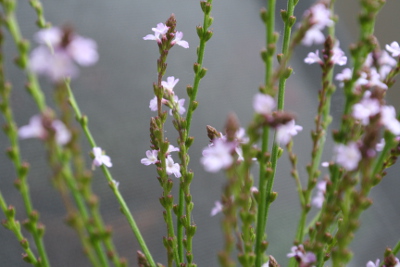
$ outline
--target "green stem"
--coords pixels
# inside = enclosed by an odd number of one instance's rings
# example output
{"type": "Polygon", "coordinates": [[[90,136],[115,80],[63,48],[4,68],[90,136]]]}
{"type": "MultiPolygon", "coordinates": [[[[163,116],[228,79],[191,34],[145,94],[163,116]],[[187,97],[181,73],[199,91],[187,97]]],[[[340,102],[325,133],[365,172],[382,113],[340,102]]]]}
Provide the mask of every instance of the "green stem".
{"type": "MultiPolygon", "coordinates": [[[[125,215],[132,230],[145,256],[151,267],[155,267],[157,266],[153,259],[151,254],[147,247],[147,246],[133,217],[123,197],[116,186],[113,178],[106,166],[102,165],[101,164],[101,168],[107,180],[111,186],[111,188],[118,201],[121,206],[122,213],[125,215]]],[[[80,124],[92,148],[97,147],[94,139],[88,127],[87,122],[87,118],[83,116],[72,92],[69,81],[66,81],[66,85],[68,92],[69,97],[69,101],[76,115],[76,119],[80,124]]]]}

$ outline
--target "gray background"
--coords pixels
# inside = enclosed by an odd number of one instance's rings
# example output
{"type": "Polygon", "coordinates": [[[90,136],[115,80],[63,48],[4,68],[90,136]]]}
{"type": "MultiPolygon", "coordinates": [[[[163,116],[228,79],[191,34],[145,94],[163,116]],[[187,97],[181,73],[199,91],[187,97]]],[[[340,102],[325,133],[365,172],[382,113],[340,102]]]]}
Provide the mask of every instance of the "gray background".
{"type": "MultiPolygon", "coordinates": [[[[141,40],[157,23],[165,21],[172,12],[177,16],[177,29],[184,32],[184,39],[190,43],[190,49],[174,48],[169,55],[167,75],[180,78],[175,90],[180,97],[184,97],[186,85],[193,82],[192,66],[198,41],[194,28],[203,21],[198,1],[169,0],[133,1],[45,0],[45,17],[55,25],[72,24],[81,35],[96,39],[101,59],[94,67],[81,69],[81,77],[72,84],[82,111],[89,116],[91,129],[97,142],[111,157],[114,165],[111,170],[116,180],[120,181],[120,188],[157,262],[165,262],[165,253],[161,241],[165,231],[162,216],[162,209],[158,201],[161,192],[154,167],[139,164],[149,146],[148,129],[149,118],[154,115],[147,106],[153,94],[152,84],[156,79],[157,46],[155,42],[141,40]]],[[[195,206],[193,218],[199,228],[194,240],[194,259],[198,266],[217,266],[216,253],[221,247],[220,216],[210,218],[209,213],[219,196],[224,179],[224,175],[205,173],[199,164],[202,148],[208,144],[205,127],[208,123],[221,131],[228,112],[235,111],[244,127],[252,115],[251,99],[263,80],[263,66],[258,53],[264,45],[264,29],[258,14],[265,1],[224,0],[215,2],[212,14],[215,19],[212,27],[215,33],[207,46],[204,66],[210,70],[201,84],[198,96],[199,106],[194,115],[192,134],[196,139],[191,151],[191,167],[196,174],[191,188],[195,206]]],[[[22,140],[22,155],[31,165],[29,179],[35,208],[39,210],[46,229],[45,241],[52,266],[89,266],[74,232],[63,223],[65,211],[60,198],[50,182],[50,172],[46,166],[45,153],[39,140],[22,140]]],[[[381,256],[385,247],[394,245],[400,236],[399,218],[398,169],[392,168],[379,187],[372,191],[373,205],[362,217],[364,222],[353,244],[355,256],[351,266],[365,266],[366,262],[381,256]]],[[[307,66],[301,62],[309,51],[318,49],[301,47],[291,63],[294,68],[294,73],[287,85],[286,109],[298,113],[298,123],[305,127],[295,140],[295,150],[299,154],[300,167],[309,161],[310,143],[309,133],[313,126],[320,72],[318,65],[307,66]]],[[[291,248],[299,213],[298,199],[285,155],[280,160],[275,189],[280,194],[271,209],[268,228],[269,251],[284,267],[287,263],[286,254],[291,248]]],[[[101,172],[97,170],[94,175],[94,190],[101,198],[101,208],[106,222],[112,225],[115,231],[114,238],[121,255],[128,258],[131,266],[136,266],[135,256],[138,246],[101,172]]],[[[24,91],[21,72],[11,64],[16,52],[11,42],[6,42],[7,72],[14,85],[13,104],[18,124],[23,126],[37,110],[31,99],[24,91]]],[[[400,6],[398,1],[389,0],[378,19],[376,33],[382,45],[400,39],[398,13],[400,6]]],[[[357,38],[356,14],[358,1],[337,0],[337,12],[340,17],[338,33],[343,49],[357,38]]],[[[7,201],[17,207],[17,217],[22,220],[25,216],[19,196],[12,185],[15,177],[11,164],[2,153],[0,157],[0,187],[7,201]]],[[[28,266],[19,259],[22,250],[12,234],[4,229],[0,229],[0,266],[28,266]]],[[[30,39],[36,31],[34,12],[24,0],[18,10],[23,35],[30,39]]],[[[333,113],[337,115],[342,111],[341,89],[337,90],[332,105],[333,113]]],[[[299,17],[312,1],[301,0],[295,14],[299,17]]],[[[389,92],[390,102],[398,108],[399,95],[395,93],[398,87],[389,92]]],[[[9,146],[6,137],[0,133],[0,148],[3,152],[9,146]]],[[[51,85],[43,78],[42,86],[51,101],[51,85]]],[[[176,137],[172,126],[168,126],[166,134],[172,142],[176,137]]],[[[278,1],[278,10],[285,7],[285,1],[278,1]]],[[[329,160],[331,155],[325,154],[322,160],[329,160]]],[[[305,171],[300,168],[300,173],[305,179],[305,171]]],[[[86,140],[82,144],[89,150],[86,140]]]]}

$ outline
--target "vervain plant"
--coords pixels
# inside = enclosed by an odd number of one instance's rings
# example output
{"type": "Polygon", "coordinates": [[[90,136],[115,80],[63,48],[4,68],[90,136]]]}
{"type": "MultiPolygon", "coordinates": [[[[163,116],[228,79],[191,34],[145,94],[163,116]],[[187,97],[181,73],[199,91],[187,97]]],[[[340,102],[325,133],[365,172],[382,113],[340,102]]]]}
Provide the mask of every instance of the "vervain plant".
{"type": "MultiPolygon", "coordinates": [[[[220,266],[277,267],[282,260],[269,255],[268,249],[269,244],[266,230],[271,206],[278,194],[274,189],[279,159],[286,150],[301,210],[291,250],[288,254],[290,266],[330,266],[339,267],[348,265],[353,256],[349,247],[360,224],[360,217],[371,205],[370,192],[386,176],[386,169],[395,164],[400,151],[400,123],[394,107],[387,104],[385,97],[400,70],[400,46],[396,41],[381,47],[373,32],[378,13],[385,4],[385,0],[360,0],[359,26],[360,32],[357,42],[351,45],[347,57],[335,35],[335,26],[338,19],[334,12],[335,0],[314,2],[299,20],[293,15],[299,0],[287,0],[287,9],[279,11],[284,26],[281,34],[276,32],[276,0],[267,0],[265,9],[260,10],[261,20],[265,25],[265,48],[260,53],[265,66],[264,79],[259,89],[253,91],[253,118],[242,129],[234,113],[229,115],[224,126],[206,126],[210,142],[205,144],[200,163],[207,172],[225,172],[226,178],[220,200],[216,201],[211,216],[221,213],[221,223],[223,246],[216,256],[220,266]],[[304,64],[318,64],[322,70],[314,128],[311,133],[311,161],[305,166],[306,178],[300,175],[293,137],[304,129],[295,122],[295,115],[285,110],[285,92],[287,79],[292,79],[291,59],[298,45],[319,47],[304,59],[304,64]],[[338,120],[339,127],[330,133],[332,96],[336,89],[336,83],[344,96],[343,112],[338,120]],[[335,143],[333,151],[328,151],[325,145],[327,138],[332,138],[335,143]],[[321,163],[322,153],[331,153],[331,161],[321,163]],[[312,218],[309,212],[312,208],[319,211],[312,218]],[[325,177],[321,173],[321,168],[326,168],[325,177]]],[[[14,63],[25,73],[27,83],[26,88],[37,108],[27,125],[15,120],[10,99],[14,91],[4,71],[7,67],[4,58],[9,55],[0,52],[0,110],[4,119],[4,128],[10,148],[6,151],[15,168],[15,184],[23,203],[25,211],[17,210],[27,218],[21,223],[16,218],[16,209],[0,194],[0,206],[4,214],[2,224],[14,234],[23,251],[23,260],[36,267],[58,266],[50,262],[43,237],[45,228],[34,205],[29,187],[29,164],[23,161],[20,146],[29,138],[41,138],[46,151],[54,187],[61,195],[67,211],[67,224],[75,230],[90,263],[95,267],[128,266],[127,260],[119,255],[113,240],[111,229],[106,225],[99,208],[99,197],[92,191],[92,172],[100,170],[119,204],[121,211],[141,248],[137,253],[137,265],[143,267],[169,266],[197,267],[193,245],[197,228],[193,218],[194,205],[192,195],[200,193],[191,189],[192,181],[197,178],[191,168],[196,162],[190,162],[190,148],[195,140],[191,134],[201,81],[208,71],[203,65],[206,44],[213,36],[212,0],[200,1],[203,23],[195,29],[199,38],[196,61],[193,65],[193,83],[186,87],[187,97],[180,98],[174,90],[180,80],[174,76],[166,77],[169,52],[177,47],[189,48],[189,43],[184,39],[174,14],[151,30],[154,32],[143,37],[158,52],[158,59],[154,64],[157,75],[154,81],[149,81],[149,89],[153,88],[154,96],[149,103],[149,109],[155,113],[150,119],[149,146],[141,163],[147,166],[154,165],[160,187],[159,196],[166,228],[162,240],[167,255],[165,263],[157,263],[145,241],[132,213],[119,189],[118,178],[113,176],[110,169],[113,165],[111,159],[95,141],[96,135],[90,131],[88,119],[81,111],[80,100],[75,98],[70,81],[78,77],[80,66],[92,66],[99,58],[95,41],[77,34],[70,26],[54,27],[44,19],[42,5],[39,0],[29,1],[38,16],[37,25],[40,29],[33,37],[38,46],[32,49],[28,41],[22,36],[16,14],[17,0],[1,0],[0,42],[3,46],[4,32],[8,33],[19,53],[14,63]],[[46,76],[54,87],[54,104],[46,98],[37,79],[38,75],[46,76]],[[79,145],[83,135],[90,146],[91,169],[86,167],[87,153],[79,145]],[[171,142],[165,129],[171,121],[176,131],[177,140],[171,142]],[[173,186],[179,188],[174,196],[173,186]]],[[[368,262],[365,266],[400,266],[397,256],[400,249],[400,242],[382,252],[382,258],[368,262]]]]}

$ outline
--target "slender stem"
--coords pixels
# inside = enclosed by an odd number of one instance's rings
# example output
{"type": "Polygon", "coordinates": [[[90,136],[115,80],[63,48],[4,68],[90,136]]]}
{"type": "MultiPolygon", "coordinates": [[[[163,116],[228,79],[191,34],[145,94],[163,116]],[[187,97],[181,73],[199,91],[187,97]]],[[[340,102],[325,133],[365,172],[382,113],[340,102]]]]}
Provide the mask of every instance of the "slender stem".
{"type": "MultiPolygon", "coordinates": [[[[105,165],[101,165],[101,169],[110,185],[112,190],[118,201],[121,206],[122,213],[125,215],[132,230],[151,267],[156,267],[156,265],[149,250],[131,213],[123,197],[116,186],[113,177],[105,165]]],[[[66,81],[66,87],[68,91],[69,101],[76,115],[76,119],[80,124],[92,148],[97,146],[93,137],[88,127],[87,122],[87,118],[83,116],[77,103],[73,93],[71,89],[69,81],[66,81]]]]}

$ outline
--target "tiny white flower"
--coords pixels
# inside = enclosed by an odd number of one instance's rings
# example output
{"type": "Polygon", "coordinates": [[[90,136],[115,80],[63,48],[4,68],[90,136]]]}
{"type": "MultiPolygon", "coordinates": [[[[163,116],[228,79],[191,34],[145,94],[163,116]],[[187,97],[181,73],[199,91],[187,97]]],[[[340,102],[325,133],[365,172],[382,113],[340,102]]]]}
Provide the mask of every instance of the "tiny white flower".
{"type": "Polygon", "coordinates": [[[335,148],[335,159],[336,163],[340,165],[349,171],[355,170],[358,166],[358,164],[361,159],[361,153],[358,148],[357,144],[353,142],[351,142],[347,145],[341,144],[336,145],[335,148]]]}
{"type": "Polygon", "coordinates": [[[382,80],[381,75],[377,72],[375,68],[371,68],[370,75],[370,77],[368,85],[372,87],[374,86],[378,87],[382,89],[388,89],[388,86],[384,83],[380,80],[382,80]]]}
{"type": "Polygon", "coordinates": [[[231,154],[232,150],[233,150],[232,145],[220,139],[214,140],[212,145],[204,149],[202,153],[203,157],[201,158],[201,162],[207,172],[218,172],[219,170],[228,168],[233,162],[233,158],[231,154]]]}
{"type": "Polygon", "coordinates": [[[321,29],[325,28],[327,26],[332,26],[334,23],[332,19],[331,18],[331,11],[324,4],[320,3],[311,7],[309,11],[312,15],[311,22],[315,25],[321,29]]]}
{"type": "Polygon", "coordinates": [[[330,163],[328,162],[323,162],[322,161],[321,166],[327,168],[325,167],[329,167],[330,163]]]}
{"type": "Polygon", "coordinates": [[[390,131],[394,134],[396,135],[400,135],[400,123],[397,119],[396,116],[396,112],[394,107],[392,106],[383,106],[381,110],[381,123],[390,131]]]}
{"type": "Polygon", "coordinates": [[[143,158],[141,159],[141,163],[147,166],[153,164],[157,163],[158,161],[158,150],[147,150],[146,153],[146,157],[148,158],[143,158]]]}
{"type": "Polygon", "coordinates": [[[223,208],[223,206],[221,202],[219,201],[215,201],[214,204],[215,204],[211,211],[210,215],[211,217],[214,216],[219,213],[222,212],[223,208]]]}
{"type": "Polygon", "coordinates": [[[174,161],[170,155],[168,155],[166,159],[166,171],[168,175],[174,174],[176,178],[182,177],[181,176],[180,169],[180,165],[178,163],[174,163],[174,161]]]}
{"type": "Polygon", "coordinates": [[[254,96],[253,101],[253,107],[256,113],[264,115],[268,115],[272,113],[272,111],[275,107],[275,100],[270,95],[259,93],[258,93],[254,96]]]}
{"type": "Polygon", "coordinates": [[[150,102],[149,107],[151,111],[157,111],[158,109],[158,105],[157,98],[156,96],[150,100],[150,102]]]}
{"type": "Polygon", "coordinates": [[[187,41],[182,40],[183,36],[183,33],[178,31],[177,31],[175,35],[175,39],[171,42],[172,45],[176,44],[184,48],[189,48],[189,45],[187,41]]]}
{"type": "MultiPolygon", "coordinates": [[[[173,98],[174,102],[174,106],[180,115],[183,115],[186,111],[185,106],[184,108],[185,99],[179,99],[178,96],[174,95],[173,98]]],[[[170,115],[173,115],[173,109],[172,109],[169,111],[170,115]]]]}
{"type": "Polygon", "coordinates": [[[98,167],[104,164],[107,167],[112,167],[112,165],[110,157],[104,154],[103,153],[102,149],[99,147],[94,147],[92,150],[94,157],[93,162],[93,166],[97,166],[98,167]]]}
{"type": "Polygon", "coordinates": [[[167,81],[162,81],[161,84],[164,88],[165,89],[169,90],[169,91],[173,92],[173,89],[175,85],[179,82],[179,79],[175,79],[175,77],[173,76],[171,76],[167,78],[167,81]]]}
{"type": "Polygon", "coordinates": [[[168,154],[172,152],[179,151],[179,148],[178,147],[174,147],[174,146],[170,144],[166,153],[168,154]]]}
{"type": "Polygon", "coordinates": [[[262,267],[269,267],[269,261],[268,261],[261,266],[262,267]]]}
{"type": "Polygon", "coordinates": [[[400,48],[398,42],[395,41],[390,44],[389,46],[387,43],[385,47],[388,52],[391,53],[392,57],[398,57],[400,54],[400,48]]]}
{"type": "Polygon", "coordinates": [[[295,125],[295,121],[293,120],[292,120],[287,123],[279,126],[278,125],[276,132],[276,138],[277,142],[281,145],[287,145],[290,141],[292,137],[293,136],[297,135],[299,131],[302,131],[303,127],[298,125],[295,125]]]}
{"type": "Polygon", "coordinates": [[[119,186],[120,182],[113,179],[112,182],[118,190],[119,186]]]}
{"type": "Polygon", "coordinates": [[[160,35],[164,35],[168,32],[169,28],[164,24],[162,23],[158,23],[156,28],[152,28],[152,32],[153,30],[154,34],[149,34],[144,37],[143,36],[143,40],[155,40],[158,42],[160,42],[160,35]]]}
{"type": "Polygon", "coordinates": [[[317,49],[315,53],[313,52],[308,53],[307,57],[304,60],[305,63],[308,64],[318,63],[321,64],[323,63],[320,57],[319,56],[319,52],[317,49]]]}

